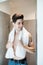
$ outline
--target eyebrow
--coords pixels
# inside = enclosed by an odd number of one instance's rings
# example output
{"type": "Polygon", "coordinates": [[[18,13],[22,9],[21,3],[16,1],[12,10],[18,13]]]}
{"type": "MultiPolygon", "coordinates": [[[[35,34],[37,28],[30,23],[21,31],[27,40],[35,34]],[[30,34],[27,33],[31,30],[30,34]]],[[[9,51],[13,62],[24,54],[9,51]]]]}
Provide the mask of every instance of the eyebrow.
{"type": "MultiPolygon", "coordinates": [[[[19,25],[21,22],[18,22],[19,25]]],[[[24,24],[24,22],[21,23],[24,24]]]]}

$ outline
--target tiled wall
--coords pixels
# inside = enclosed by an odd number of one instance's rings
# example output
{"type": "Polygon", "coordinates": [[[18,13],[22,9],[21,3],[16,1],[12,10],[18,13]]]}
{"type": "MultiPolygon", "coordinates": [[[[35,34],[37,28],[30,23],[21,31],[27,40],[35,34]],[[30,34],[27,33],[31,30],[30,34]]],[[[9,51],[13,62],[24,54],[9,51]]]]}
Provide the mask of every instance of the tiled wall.
{"type": "MultiPolygon", "coordinates": [[[[37,41],[37,37],[36,39],[37,35],[37,27],[36,23],[37,25],[36,20],[25,20],[24,22],[24,26],[32,35],[32,37],[35,47],[36,50],[37,41]]],[[[36,51],[33,55],[28,53],[27,54],[27,61],[29,65],[36,65],[36,60],[37,62],[36,58],[37,59],[36,51]]]]}
{"type": "Polygon", "coordinates": [[[7,60],[6,62],[5,57],[5,56],[6,46],[5,48],[7,41],[9,32],[10,28],[9,28],[10,16],[9,15],[4,13],[0,11],[0,65],[6,65],[7,60]]]}

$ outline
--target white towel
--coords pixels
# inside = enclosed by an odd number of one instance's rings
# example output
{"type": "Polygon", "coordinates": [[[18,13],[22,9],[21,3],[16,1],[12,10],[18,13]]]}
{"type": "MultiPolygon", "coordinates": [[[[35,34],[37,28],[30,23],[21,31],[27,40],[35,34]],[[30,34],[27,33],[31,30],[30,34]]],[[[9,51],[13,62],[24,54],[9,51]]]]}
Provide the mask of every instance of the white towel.
{"type": "MultiPolygon", "coordinates": [[[[28,35],[29,37],[29,33],[23,26],[23,30],[21,32],[20,30],[19,40],[23,39],[22,40],[22,41],[24,45],[28,45],[29,39],[28,35]]],[[[9,49],[8,47],[6,54],[5,53],[5,58],[13,58],[14,56],[14,52],[12,47],[10,47],[9,49]]],[[[8,40],[9,41],[12,43],[14,39],[14,35],[15,29],[13,28],[9,35],[8,40]]]]}
{"type": "MultiPolygon", "coordinates": [[[[30,33],[23,27],[23,28],[20,32],[19,36],[19,40],[23,39],[22,40],[23,42],[27,44],[28,44],[29,40],[29,37],[28,37],[30,33]]],[[[14,27],[11,32],[9,34],[8,41],[10,41],[12,43],[14,39],[14,35],[16,30],[15,29],[14,27]]]]}
{"type": "Polygon", "coordinates": [[[14,51],[12,47],[10,47],[9,49],[8,47],[6,54],[5,53],[5,58],[10,59],[10,58],[14,58],[14,51]]]}

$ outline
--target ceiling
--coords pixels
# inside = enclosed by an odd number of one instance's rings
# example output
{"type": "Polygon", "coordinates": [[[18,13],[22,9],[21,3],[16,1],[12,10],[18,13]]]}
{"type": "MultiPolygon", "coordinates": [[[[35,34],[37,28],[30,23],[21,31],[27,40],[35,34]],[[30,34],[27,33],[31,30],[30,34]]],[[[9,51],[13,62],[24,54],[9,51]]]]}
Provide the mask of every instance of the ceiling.
{"type": "Polygon", "coordinates": [[[11,15],[12,16],[15,12],[19,13],[17,12],[22,13],[23,13],[26,19],[30,19],[28,18],[32,19],[30,18],[35,18],[36,8],[36,0],[7,0],[4,2],[0,3],[0,10],[7,13],[11,15]]]}
{"type": "Polygon", "coordinates": [[[0,3],[7,1],[8,0],[0,0],[0,3]]]}

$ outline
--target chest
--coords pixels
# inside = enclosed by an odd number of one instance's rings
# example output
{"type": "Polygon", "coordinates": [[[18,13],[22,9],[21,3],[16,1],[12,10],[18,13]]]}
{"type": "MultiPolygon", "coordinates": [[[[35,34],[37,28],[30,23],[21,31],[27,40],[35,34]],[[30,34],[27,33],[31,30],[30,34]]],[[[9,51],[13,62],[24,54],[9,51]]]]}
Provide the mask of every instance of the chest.
{"type": "Polygon", "coordinates": [[[14,42],[14,46],[22,45],[21,44],[21,43],[19,39],[19,34],[16,34],[15,37],[14,42]]]}

